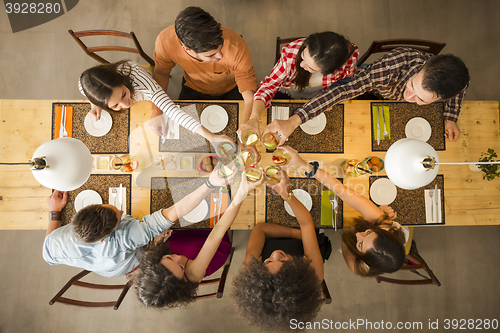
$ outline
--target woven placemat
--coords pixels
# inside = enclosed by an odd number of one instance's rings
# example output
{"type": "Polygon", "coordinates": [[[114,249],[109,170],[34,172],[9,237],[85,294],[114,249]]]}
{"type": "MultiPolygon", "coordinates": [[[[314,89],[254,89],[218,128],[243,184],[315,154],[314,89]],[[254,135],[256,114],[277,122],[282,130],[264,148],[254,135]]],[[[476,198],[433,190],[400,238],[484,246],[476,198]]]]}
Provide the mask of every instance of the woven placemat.
{"type": "Polygon", "coordinates": [[[372,102],[370,107],[371,113],[371,119],[373,119],[373,106],[385,106],[389,107],[390,117],[390,130],[391,138],[388,140],[381,140],[379,145],[377,145],[376,134],[376,128],[373,127],[373,121],[370,121],[371,125],[372,151],[387,151],[390,146],[395,142],[406,137],[405,128],[408,121],[415,117],[420,117],[426,119],[431,126],[432,130],[431,136],[427,142],[436,150],[441,151],[446,149],[444,136],[445,130],[443,118],[444,103],[434,103],[426,105],[418,105],[414,103],[398,102],[382,102],[372,102]]]}
{"type": "Polygon", "coordinates": [[[99,137],[91,136],[85,129],[84,124],[84,120],[91,107],[89,103],[52,103],[52,139],[55,139],[55,107],[64,105],[67,106],[73,106],[73,116],[72,120],[73,124],[73,133],[72,137],[81,141],[87,146],[92,154],[124,154],[129,152],[128,140],[130,132],[130,110],[118,112],[109,112],[112,118],[113,124],[111,129],[106,135],[99,137]]]}
{"type": "MultiPolygon", "coordinates": [[[[200,177],[153,177],[151,180],[151,198],[150,209],[151,213],[161,209],[167,208],[178,202],[187,195],[193,192],[206,182],[206,178],[200,177]]],[[[210,214],[207,214],[207,218],[204,220],[197,223],[188,225],[181,229],[210,229],[210,214]]],[[[208,194],[205,198],[209,206],[209,211],[211,206],[210,197],[210,193],[218,193],[218,187],[208,194]]],[[[177,229],[181,228],[180,222],[178,220],[172,227],[172,229],[177,229]]]]}
{"type": "MultiPolygon", "coordinates": [[[[295,130],[288,138],[287,145],[289,145],[295,149],[300,153],[344,153],[344,104],[338,104],[331,107],[333,108],[324,112],[327,120],[325,129],[321,133],[314,135],[310,135],[302,131],[300,127],[295,130]]],[[[290,118],[294,113],[292,111],[305,103],[288,103],[272,102],[272,106],[290,107],[290,118]]],[[[267,123],[271,123],[271,106],[267,112],[267,123]]],[[[267,152],[272,152],[272,150],[267,150],[267,152]]]]}
{"type": "Polygon", "coordinates": [[[102,199],[103,204],[109,204],[109,188],[114,187],[119,187],[121,183],[127,190],[126,202],[127,212],[124,213],[130,214],[131,200],[131,188],[132,174],[118,174],[108,175],[100,174],[98,175],[91,175],[85,184],[76,190],[68,192],[68,197],[67,202],[62,211],[62,219],[61,224],[64,225],[69,223],[76,212],[74,205],[76,196],[81,192],[85,190],[93,190],[97,192],[102,199]]]}
{"type": "MultiPolygon", "coordinates": [[[[215,153],[215,151],[208,141],[207,141],[202,137],[189,131],[183,127],[179,126],[179,140],[166,140],[163,144],[160,136],[159,139],[159,152],[176,152],[199,153],[215,153]]],[[[180,106],[183,110],[195,119],[199,120],[204,109],[211,105],[218,105],[224,108],[228,115],[228,124],[224,129],[216,134],[223,134],[232,138],[234,142],[237,142],[237,131],[239,124],[239,103],[227,103],[223,102],[213,103],[188,103],[175,101],[175,104],[180,106]],[[192,108],[193,104],[196,109],[192,108]]]]}
{"type": "MultiPolygon", "coordinates": [[[[423,187],[413,190],[405,190],[397,187],[397,194],[396,198],[389,206],[393,208],[397,213],[396,221],[403,225],[431,225],[438,224],[440,225],[445,224],[444,189],[444,175],[437,175],[435,179],[429,184],[423,187]],[[434,189],[436,184],[441,193],[441,201],[442,223],[426,223],[425,205],[424,190],[430,189],[434,189]]],[[[374,181],[380,178],[389,178],[384,176],[379,177],[373,176],[369,176],[369,184],[370,188],[374,181]]]]}
{"type": "MultiPolygon", "coordinates": [[[[313,202],[312,207],[310,212],[315,226],[318,229],[333,228],[334,226],[321,225],[321,200],[322,190],[329,190],[315,179],[301,178],[290,177],[290,183],[293,189],[302,189],[310,194],[313,202]]],[[[284,201],[274,190],[266,186],[266,222],[268,222],[283,225],[289,227],[300,228],[299,224],[296,218],[292,216],[285,210],[284,201]]],[[[343,229],[343,201],[338,197],[338,223],[337,228],[343,229]]],[[[343,178],[338,178],[339,182],[343,182],[343,178]]]]}

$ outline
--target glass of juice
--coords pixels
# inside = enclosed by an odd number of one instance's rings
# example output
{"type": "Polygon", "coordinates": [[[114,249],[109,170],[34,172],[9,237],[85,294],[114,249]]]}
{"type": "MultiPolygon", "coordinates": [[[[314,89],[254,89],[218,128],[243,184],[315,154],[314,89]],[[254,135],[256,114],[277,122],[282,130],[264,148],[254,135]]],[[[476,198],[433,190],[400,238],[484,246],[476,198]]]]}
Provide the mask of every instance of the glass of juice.
{"type": "Polygon", "coordinates": [[[259,181],[262,177],[263,173],[263,169],[259,166],[254,166],[256,167],[250,167],[246,168],[246,176],[247,180],[251,182],[255,182],[259,181]]]}
{"type": "Polygon", "coordinates": [[[216,151],[219,156],[224,159],[232,159],[235,155],[237,152],[237,147],[234,143],[226,141],[225,142],[221,142],[217,147],[216,151]]]}
{"type": "Polygon", "coordinates": [[[263,145],[267,148],[272,149],[276,149],[278,146],[281,140],[281,134],[278,132],[269,132],[265,134],[262,139],[263,145]]]}
{"type": "Polygon", "coordinates": [[[255,154],[250,150],[245,150],[241,152],[241,155],[240,155],[244,166],[247,167],[255,163],[256,159],[255,154]]]}
{"type": "Polygon", "coordinates": [[[272,167],[268,167],[265,172],[265,179],[268,183],[272,185],[277,184],[281,181],[282,177],[282,170],[280,167],[274,166],[272,167]]]}
{"type": "Polygon", "coordinates": [[[259,132],[253,129],[248,129],[244,131],[243,130],[240,140],[241,143],[247,146],[254,146],[260,139],[259,132]]]}
{"type": "Polygon", "coordinates": [[[282,165],[286,164],[291,158],[291,156],[286,149],[282,148],[278,148],[273,152],[273,156],[272,159],[275,164],[279,166],[282,165]]]}

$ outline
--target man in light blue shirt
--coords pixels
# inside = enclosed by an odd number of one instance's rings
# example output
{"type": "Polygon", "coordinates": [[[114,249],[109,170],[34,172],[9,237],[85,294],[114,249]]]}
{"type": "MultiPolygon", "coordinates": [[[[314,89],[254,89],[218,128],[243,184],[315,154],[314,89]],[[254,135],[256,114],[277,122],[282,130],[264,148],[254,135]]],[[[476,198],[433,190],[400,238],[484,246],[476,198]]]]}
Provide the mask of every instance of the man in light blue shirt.
{"type": "Polygon", "coordinates": [[[169,229],[178,218],[188,213],[198,205],[211,190],[215,186],[222,186],[233,179],[222,180],[214,170],[206,183],[171,207],[157,211],[144,217],[142,221],[129,215],[124,215],[122,211],[111,205],[91,205],[80,210],[73,218],[70,224],[61,227],[61,211],[67,200],[67,192],[54,191],[47,200],[50,210],[47,232],[43,247],[43,257],[46,262],[52,265],[62,264],[85,269],[106,277],[117,277],[125,275],[137,267],[142,257],[142,249],[148,242],[169,229]]]}

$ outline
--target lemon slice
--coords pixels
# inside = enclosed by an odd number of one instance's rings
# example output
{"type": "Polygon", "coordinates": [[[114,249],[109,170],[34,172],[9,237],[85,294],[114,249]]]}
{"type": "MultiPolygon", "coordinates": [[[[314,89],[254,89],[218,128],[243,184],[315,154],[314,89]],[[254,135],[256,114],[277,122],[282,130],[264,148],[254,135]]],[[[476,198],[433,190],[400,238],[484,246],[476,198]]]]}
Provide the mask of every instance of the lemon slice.
{"type": "Polygon", "coordinates": [[[227,176],[227,177],[232,175],[233,173],[232,169],[228,168],[226,165],[222,165],[221,168],[221,173],[226,176],[227,176]]]}
{"type": "Polygon", "coordinates": [[[257,134],[251,134],[247,139],[245,144],[247,145],[251,145],[259,140],[259,138],[257,134]]]}
{"type": "Polygon", "coordinates": [[[182,160],[181,163],[182,167],[185,168],[189,168],[191,165],[191,161],[188,159],[186,158],[182,160]]]}

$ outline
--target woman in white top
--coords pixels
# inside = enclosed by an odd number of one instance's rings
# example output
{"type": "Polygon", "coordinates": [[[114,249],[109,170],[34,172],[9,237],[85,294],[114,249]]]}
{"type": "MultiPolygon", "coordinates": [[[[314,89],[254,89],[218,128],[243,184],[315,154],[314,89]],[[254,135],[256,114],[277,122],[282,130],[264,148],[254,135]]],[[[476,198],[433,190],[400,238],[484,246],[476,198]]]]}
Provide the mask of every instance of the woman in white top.
{"type": "MultiPolygon", "coordinates": [[[[201,125],[199,121],[195,119],[176,106],[168,96],[152,77],[152,75],[143,67],[131,61],[122,60],[116,63],[100,65],[90,68],[83,72],[79,81],[80,90],[89,100],[92,106],[89,114],[96,120],[100,119],[101,109],[112,111],[117,111],[128,108],[135,102],[140,101],[149,100],[165,114],[170,118],[192,132],[200,135],[211,141],[232,141],[229,137],[221,135],[216,135],[201,125]]],[[[151,120],[149,125],[155,127],[154,132],[157,128],[160,134],[166,134],[162,117],[157,117],[151,120]]]]}
{"type": "MultiPolygon", "coordinates": [[[[331,177],[325,170],[320,169],[312,176],[340,197],[343,202],[356,210],[361,214],[363,218],[356,218],[352,227],[345,230],[342,236],[342,254],[350,270],[356,274],[365,277],[394,272],[398,270],[403,265],[405,257],[404,243],[406,238],[400,224],[391,220],[396,218],[396,213],[388,206],[377,207],[373,202],[344,185],[337,178],[331,177]]],[[[288,146],[283,146],[292,155],[290,160],[284,167],[293,167],[308,173],[312,172],[312,166],[302,159],[296,151],[288,146]]]]}

